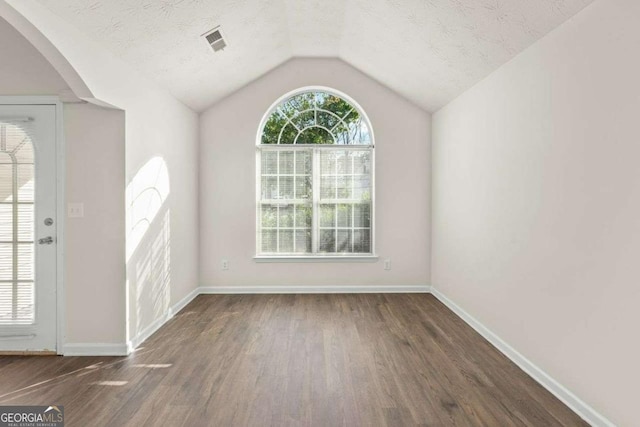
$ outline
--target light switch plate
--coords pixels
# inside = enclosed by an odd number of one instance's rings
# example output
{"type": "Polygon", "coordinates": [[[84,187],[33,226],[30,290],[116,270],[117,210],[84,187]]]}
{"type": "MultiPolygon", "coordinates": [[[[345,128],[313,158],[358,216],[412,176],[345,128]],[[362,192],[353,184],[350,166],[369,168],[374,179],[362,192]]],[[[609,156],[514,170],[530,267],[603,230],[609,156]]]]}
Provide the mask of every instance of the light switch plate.
{"type": "Polygon", "coordinates": [[[71,218],[80,218],[84,217],[84,204],[82,203],[68,203],[68,217],[71,218]]]}

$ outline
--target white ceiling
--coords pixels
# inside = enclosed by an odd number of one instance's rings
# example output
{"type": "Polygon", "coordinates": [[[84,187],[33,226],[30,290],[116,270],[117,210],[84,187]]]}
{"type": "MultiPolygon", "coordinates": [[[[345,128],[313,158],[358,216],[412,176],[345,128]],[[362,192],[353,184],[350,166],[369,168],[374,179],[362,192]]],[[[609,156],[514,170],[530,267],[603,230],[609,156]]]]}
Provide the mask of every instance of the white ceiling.
{"type": "Polygon", "coordinates": [[[594,0],[38,0],[44,5],[103,44],[114,53],[156,80],[193,109],[200,111],[295,55],[339,57],[429,111],[435,111],[594,0]],[[229,47],[222,52],[214,54],[199,35],[220,24],[229,47]]]}

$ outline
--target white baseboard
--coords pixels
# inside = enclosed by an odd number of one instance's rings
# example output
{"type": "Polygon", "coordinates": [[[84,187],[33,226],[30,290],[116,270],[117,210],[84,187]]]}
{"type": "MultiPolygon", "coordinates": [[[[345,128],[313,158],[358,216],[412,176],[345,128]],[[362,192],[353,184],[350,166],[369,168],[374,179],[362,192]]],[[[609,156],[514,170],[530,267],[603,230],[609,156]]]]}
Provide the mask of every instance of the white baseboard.
{"type": "Polygon", "coordinates": [[[63,348],[63,356],[125,356],[129,355],[126,343],[66,343],[63,348]]]}
{"type": "Polygon", "coordinates": [[[616,427],[614,424],[550,376],[503,340],[479,321],[435,288],[431,286],[431,293],[439,300],[513,362],[583,419],[594,427],[616,427]]]}
{"type": "Polygon", "coordinates": [[[174,317],[178,313],[196,297],[201,293],[199,288],[195,288],[181,300],[169,308],[169,313],[170,317],[174,317]]]}
{"type": "Polygon", "coordinates": [[[126,344],[112,344],[78,343],[65,344],[63,355],[68,356],[126,356],[147,339],[173,317],[198,295],[205,294],[297,294],[358,293],[431,293],[439,300],[524,371],[591,425],[595,427],[616,427],[613,423],[595,410],[533,363],[475,318],[435,288],[427,285],[417,286],[410,286],[246,286],[200,287],[193,290],[181,300],[175,304],[162,316],[141,331],[136,337],[126,344]]]}
{"type": "Polygon", "coordinates": [[[426,285],[423,286],[415,285],[409,286],[237,286],[209,287],[205,286],[199,288],[200,294],[320,294],[335,293],[339,294],[350,293],[430,293],[430,287],[426,285]]]}
{"type": "Polygon", "coordinates": [[[149,325],[143,329],[133,338],[129,341],[127,347],[128,353],[131,353],[166,323],[171,317],[168,311],[154,321],[149,325]]]}
{"type": "Polygon", "coordinates": [[[200,288],[195,288],[181,300],[169,308],[168,311],[142,330],[132,339],[128,342],[127,347],[128,354],[132,353],[139,346],[164,325],[168,321],[172,318],[199,294],[200,294],[200,288]]]}
{"type": "Polygon", "coordinates": [[[180,301],[168,309],[168,312],[161,316],[149,325],[139,332],[137,336],[130,340],[127,345],[127,355],[131,353],[197,296],[201,294],[294,294],[303,293],[307,294],[328,293],[428,293],[430,289],[429,286],[315,286],[311,287],[305,286],[279,286],[275,287],[263,286],[253,286],[251,287],[200,287],[193,290],[180,301]]]}
{"type": "Polygon", "coordinates": [[[429,286],[422,286],[413,285],[409,286],[286,286],[216,287],[200,287],[193,290],[177,303],[170,307],[168,311],[142,330],[126,344],[96,344],[92,343],[82,344],[65,344],[63,354],[70,356],[121,356],[130,354],[196,297],[201,294],[290,294],[301,293],[308,294],[331,293],[427,293],[431,290],[429,286]]]}

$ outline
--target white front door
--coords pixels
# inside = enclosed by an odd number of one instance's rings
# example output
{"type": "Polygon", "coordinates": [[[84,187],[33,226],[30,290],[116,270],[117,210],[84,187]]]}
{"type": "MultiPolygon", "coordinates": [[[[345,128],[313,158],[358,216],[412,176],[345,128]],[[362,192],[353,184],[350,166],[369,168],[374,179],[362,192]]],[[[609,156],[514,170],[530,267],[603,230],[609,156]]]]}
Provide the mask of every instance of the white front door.
{"type": "Polygon", "coordinates": [[[57,242],[56,189],[56,110],[54,105],[14,105],[0,104],[0,351],[56,351],[56,246],[57,242]]]}

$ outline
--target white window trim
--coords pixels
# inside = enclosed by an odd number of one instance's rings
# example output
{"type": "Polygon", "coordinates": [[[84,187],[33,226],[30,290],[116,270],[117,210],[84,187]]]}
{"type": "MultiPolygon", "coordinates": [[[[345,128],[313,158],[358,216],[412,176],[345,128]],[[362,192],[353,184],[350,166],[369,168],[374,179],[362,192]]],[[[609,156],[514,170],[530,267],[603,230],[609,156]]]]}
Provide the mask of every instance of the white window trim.
{"type": "MultiPolygon", "coordinates": [[[[329,87],[321,86],[305,86],[291,91],[281,96],[268,108],[261,121],[256,134],[255,177],[256,186],[255,193],[255,246],[256,254],[253,260],[258,263],[285,262],[377,262],[379,258],[376,251],[375,194],[375,137],[373,128],[365,111],[358,102],[345,93],[329,87]],[[327,254],[317,253],[300,255],[294,254],[262,254],[257,251],[262,246],[259,231],[261,227],[258,211],[261,201],[261,151],[262,131],[267,121],[276,108],[285,100],[297,94],[315,91],[327,92],[342,98],[354,106],[364,121],[368,128],[372,144],[366,145],[339,145],[340,150],[369,148],[371,152],[371,201],[370,224],[371,253],[341,254],[331,253],[327,254]]],[[[274,144],[269,146],[269,149],[291,150],[300,149],[336,149],[336,145],[325,146],[312,144],[274,144]]],[[[317,215],[313,215],[312,233],[316,233],[318,229],[316,222],[317,215]]],[[[316,180],[317,167],[313,164],[314,184],[316,180]]],[[[316,205],[316,192],[314,187],[313,194],[313,205],[316,205]]],[[[317,237],[312,251],[317,251],[317,237]]]]}
{"type": "Polygon", "coordinates": [[[288,255],[257,255],[253,258],[256,263],[326,263],[333,263],[337,262],[342,263],[374,263],[379,260],[379,256],[371,254],[372,255],[351,254],[339,255],[332,254],[328,255],[317,254],[319,255],[306,255],[302,256],[288,255]]]}

